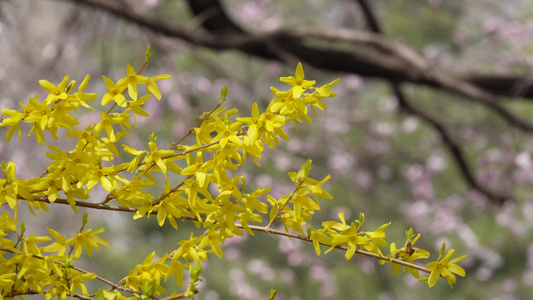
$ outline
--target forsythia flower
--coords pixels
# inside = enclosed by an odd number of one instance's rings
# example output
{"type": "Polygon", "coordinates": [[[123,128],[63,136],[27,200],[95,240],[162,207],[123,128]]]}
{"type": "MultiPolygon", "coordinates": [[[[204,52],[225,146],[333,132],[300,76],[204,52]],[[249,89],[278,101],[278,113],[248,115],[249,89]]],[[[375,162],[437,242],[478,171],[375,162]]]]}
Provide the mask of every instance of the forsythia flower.
{"type": "Polygon", "coordinates": [[[103,78],[108,91],[104,96],[102,99],[101,103],[102,105],[106,105],[110,102],[114,100],[116,104],[122,107],[126,106],[126,99],[122,93],[122,92],[126,86],[124,85],[121,86],[117,84],[113,83],[113,81],[107,77],[106,76],[102,76],[103,78]]]}
{"type": "MultiPolygon", "coordinates": [[[[412,228],[408,229],[410,230],[406,230],[406,241],[403,248],[397,249],[396,244],[392,243],[390,246],[390,254],[386,257],[402,260],[414,264],[414,260],[426,258],[430,256],[429,252],[412,246],[417,242],[421,235],[417,234],[415,235],[412,228]]],[[[415,278],[420,279],[419,273],[416,269],[404,266],[402,266],[405,274],[406,269],[410,270],[409,271],[415,278]]],[[[400,268],[400,264],[393,263],[392,266],[394,276],[398,274],[400,268]]],[[[381,261],[380,264],[386,263],[386,261],[381,261]]]]}
{"type": "Polygon", "coordinates": [[[427,268],[432,270],[428,280],[429,288],[435,285],[440,276],[447,278],[447,281],[453,289],[453,285],[456,281],[456,278],[453,273],[455,273],[463,277],[465,276],[465,270],[460,266],[456,264],[458,262],[462,260],[467,257],[467,255],[461,256],[457,258],[450,260],[451,256],[456,251],[452,248],[441,260],[427,264],[427,268]]]}
{"type": "Polygon", "coordinates": [[[138,75],[132,66],[128,64],[127,69],[127,76],[119,80],[117,83],[118,86],[127,86],[128,90],[128,93],[132,100],[137,100],[138,91],[137,86],[139,84],[145,84],[148,82],[148,78],[144,76],[140,75],[138,75]]]}
{"type": "Polygon", "coordinates": [[[291,88],[293,97],[297,100],[303,94],[306,89],[312,87],[316,81],[312,81],[304,80],[304,76],[305,76],[302,65],[301,63],[298,63],[295,73],[295,76],[283,77],[280,78],[280,81],[288,84],[294,86],[291,88]]]}
{"type": "Polygon", "coordinates": [[[57,87],[50,83],[49,81],[45,80],[40,80],[39,82],[42,87],[47,91],[50,93],[45,101],[45,104],[48,105],[57,100],[63,100],[67,98],[68,96],[66,92],[68,79],[69,79],[69,76],[65,76],[63,80],[57,87]]]}
{"type": "Polygon", "coordinates": [[[92,255],[92,248],[99,250],[99,245],[104,245],[102,246],[108,247],[109,245],[106,241],[96,235],[104,232],[104,228],[100,228],[100,229],[94,232],[90,229],[80,233],[66,241],[65,243],[74,246],[74,257],[78,258],[81,256],[83,244],[85,246],[86,252],[90,258],[92,255]]]}

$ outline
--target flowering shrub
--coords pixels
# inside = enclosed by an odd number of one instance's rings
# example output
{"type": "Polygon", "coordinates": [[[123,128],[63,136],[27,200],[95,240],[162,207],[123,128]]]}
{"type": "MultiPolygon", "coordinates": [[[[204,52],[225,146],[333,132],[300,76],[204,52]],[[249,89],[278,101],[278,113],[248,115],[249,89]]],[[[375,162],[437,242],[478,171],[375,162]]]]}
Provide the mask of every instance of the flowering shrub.
{"type": "MultiPolygon", "coordinates": [[[[245,189],[246,179],[243,175],[230,175],[250,159],[257,165],[265,146],[275,148],[282,139],[289,140],[283,128],[290,123],[310,121],[309,109],[317,116],[317,109],[326,111],[325,97],[337,96],[330,90],[340,79],[315,88],[315,81],[305,80],[302,65],[297,64],[295,76],[282,77],[281,81],[292,86],[287,92],[271,88],[275,97],[264,111],[254,102],[250,117],[234,117],[239,111],[222,107],[228,94],[226,86],[221,91],[221,100],[213,109],[201,115],[197,124],[167,150],[160,149],[155,134],[151,136],[146,149],[137,149],[122,143],[126,156],[117,164],[119,143],[130,131],[137,117],[149,117],[141,106],[154,98],[162,99],[156,81],[173,78],[169,74],[150,77],[140,75],[149,57],[147,51],[147,60],[138,73],[128,64],[126,76],[115,82],[103,75],[108,92],[101,96],[101,105],[110,106],[109,111],[100,113],[100,121],[81,129],[75,129],[79,122],[76,116],[80,107],[94,110],[88,103],[97,99],[98,95],[84,92],[90,78],[86,76],[74,93],[75,82],[66,77],[56,86],[44,79],[39,82],[48,93],[42,101],[36,96],[21,106],[21,111],[3,109],[0,126],[7,127],[6,141],[10,141],[15,131],[22,140],[20,122],[32,124],[29,135],[33,134],[40,145],[47,145],[43,132],[47,131],[56,139],[60,128],[68,129],[64,135],[77,141],[74,148],[67,150],[48,145],[50,163],[43,175],[29,179],[16,178],[16,165],[12,162],[2,163],[3,178],[0,182],[0,204],[5,207],[0,216],[0,299],[35,294],[64,299],[68,296],[83,299],[104,299],[153,298],[168,294],[168,299],[189,298],[199,292],[196,285],[202,272],[202,263],[213,254],[223,258],[222,246],[227,239],[247,234],[254,236],[258,231],[294,238],[313,243],[317,255],[321,254],[321,245],[329,247],[326,253],[335,248],[345,250],[347,260],[357,254],[369,256],[391,264],[394,275],[401,268],[432,287],[440,277],[445,277],[451,286],[456,282],[455,274],[465,276],[464,270],[455,263],[466,256],[449,260],[455,249],[446,254],[444,245],[438,260],[427,264],[426,268],[415,264],[415,260],[430,258],[429,252],[413,246],[421,236],[406,230],[406,240],[401,248],[391,243],[389,254],[383,255],[382,248],[387,246],[385,230],[391,223],[387,223],[372,231],[363,228],[365,218],[363,212],[356,221],[346,221],[343,212],[338,214],[339,221],[326,221],[316,230],[306,224],[320,208],[319,198],[329,199],[333,198],[321,187],[331,176],[318,180],[311,178],[311,160],[307,161],[299,171],[288,173],[295,186],[291,193],[276,199],[269,194],[270,188],[245,189]],[[24,221],[19,218],[18,208],[25,203],[35,216],[35,210],[45,214],[49,205],[68,204],[76,214],[78,206],[133,214],[133,220],[154,215],[161,227],[167,222],[178,231],[177,219],[193,222],[205,232],[179,242],[177,249],[169,253],[150,253],[143,262],[134,267],[120,282],[114,283],[77,266],[76,262],[84,253],[90,257],[93,249],[111,246],[99,236],[105,230],[85,228],[88,222],[86,212],[82,218],[81,227],[74,236],[68,237],[48,227],[49,236],[37,236],[26,233],[24,221]],[[105,199],[89,201],[89,192],[98,185],[108,192],[105,199]],[[92,293],[87,290],[85,282],[96,279],[107,286],[92,293]],[[172,277],[183,290],[168,292],[162,284],[172,277]],[[146,189],[155,185],[165,185],[160,195],[149,194],[146,189]],[[286,230],[278,230],[271,226],[279,221],[286,230]],[[430,277],[421,277],[419,271],[427,273],[430,277]]],[[[273,290],[268,299],[273,299],[277,293],[273,290]]]]}

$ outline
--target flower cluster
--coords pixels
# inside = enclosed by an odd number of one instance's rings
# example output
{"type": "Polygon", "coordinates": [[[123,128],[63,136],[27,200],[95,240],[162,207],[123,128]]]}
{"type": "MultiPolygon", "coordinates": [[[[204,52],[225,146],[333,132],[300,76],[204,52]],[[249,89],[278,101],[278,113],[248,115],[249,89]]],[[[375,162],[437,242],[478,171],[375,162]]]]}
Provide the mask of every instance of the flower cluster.
{"type": "MultiPolygon", "coordinates": [[[[298,64],[295,75],[280,79],[292,87],[286,92],[271,88],[274,98],[263,111],[256,102],[252,106],[251,117],[236,117],[237,109],[228,109],[222,106],[229,94],[225,86],[221,92],[221,101],[211,110],[202,114],[197,125],[168,149],[161,149],[156,136],[152,135],[145,149],[137,149],[123,142],[137,116],[149,117],[141,106],[152,98],[162,99],[156,81],[171,78],[169,74],[150,77],[141,76],[128,64],[126,76],[115,82],[103,76],[108,92],[101,98],[101,104],[111,106],[107,112],[101,112],[99,121],[84,128],[74,129],[80,123],[73,114],[80,107],[93,109],[87,102],[97,100],[97,94],[83,93],[90,76],[84,79],[77,92],[72,93],[76,81],[68,82],[67,76],[57,87],[44,79],[39,83],[49,93],[43,101],[38,102],[38,96],[31,98],[28,105],[21,104],[21,111],[3,109],[1,126],[8,126],[7,141],[16,130],[21,139],[20,122],[32,123],[31,131],[41,145],[47,144],[42,132],[49,131],[55,139],[59,128],[67,128],[66,136],[75,140],[73,149],[65,150],[49,145],[50,164],[42,176],[30,179],[17,178],[13,162],[2,163],[4,178],[0,180],[0,204],[9,206],[12,213],[1,212],[0,222],[0,299],[29,294],[42,294],[47,299],[59,297],[126,299],[125,293],[138,297],[151,297],[167,293],[162,283],[173,276],[179,286],[183,288],[184,278],[190,278],[187,288],[178,297],[191,297],[197,292],[196,284],[202,271],[202,264],[211,252],[223,258],[222,244],[229,238],[258,230],[270,233],[273,222],[280,221],[288,232],[295,232],[305,239],[304,227],[320,207],[318,198],[331,199],[330,195],[321,187],[331,176],[318,181],[309,177],[311,166],[310,160],[296,173],[288,173],[295,187],[292,192],[277,199],[268,194],[270,189],[245,187],[246,177],[234,173],[250,158],[258,165],[266,144],[270,149],[279,145],[281,139],[289,140],[283,128],[290,123],[310,121],[309,108],[317,115],[317,109],[326,110],[324,98],[337,96],[330,90],[340,79],[319,87],[314,87],[315,81],[305,80],[302,65],[298,64]],[[79,206],[133,213],[134,220],[155,215],[160,227],[167,222],[177,230],[177,219],[194,221],[205,233],[178,242],[175,250],[156,258],[156,252],[151,253],[120,282],[111,286],[111,290],[102,289],[93,295],[88,293],[83,281],[95,279],[96,275],[75,267],[74,263],[84,252],[90,256],[93,249],[108,245],[99,235],[103,230],[84,229],[88,217],[84,215],[81,228],[73,237],[67,238],[53,229],[48,229],[50,236],[26,236],[24,223],[19,221],[17,210],[22,202],[28,203],[31,210],[47,211],[50,204],[69,204],[75,212],[79,206]],[[89,201],[90,191],[99,185],[109,194],[99,202],[89,201]],[[156,184],[165,187],[158,196],[146,190],[156,184]],[[119,141],[127,157],[119,157],[119,141]],[[17,237],[14,241],[6,237],[9,232],[17,237]],[[269,223],[264,227],[255,226],[264,222],[269,223]]],[[[319,243],[334,248],[347,243],[346,258],[352,258],[358,247],[392,262],[402,259],[408,262],[424,255],[403,255],[413,250],[396,250],[387,259],[379,248],[387,245],[384,232],[390,222],[371,232],[360,231],[365,216],[348,226],[341,212],[340,222],[324,222],[324,228],[309,233],[319,255],[319,243]]],[[[450,280],[446,258],[435,266],[429,281],[431,287],[440,274],[450,280]]]]}

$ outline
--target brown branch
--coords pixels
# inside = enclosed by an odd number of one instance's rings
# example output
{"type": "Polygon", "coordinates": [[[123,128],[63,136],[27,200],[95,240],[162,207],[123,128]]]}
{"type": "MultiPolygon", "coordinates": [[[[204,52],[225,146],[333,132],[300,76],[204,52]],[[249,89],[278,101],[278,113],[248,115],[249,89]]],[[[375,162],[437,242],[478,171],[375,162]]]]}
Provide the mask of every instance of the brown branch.
{"type": "MultiPolygon", "coordinates": [[[[419,270],[427,273],[431,273],[431,270],[414,264],[393,258],[391,258],[367,251],[357,249],[355,253],[365,256],[369,256],[381,260],[383,260],[419,270]]],[[[274,234],[298,239],[312,243],[313,241],[308,237],[298,234],[291,233],[270,228],[270,224],[266,227],[251,225],[247,225],[251,230],[274,234]]],[[[80,201],[76,201],[76,206],[94,209],[101,209],[115,211],[135,213],[138,209],[115,206],[98,204],[99,203],[91,203],[80,201]]],[[[181,220],[199,221],[195,216],[182,215],[181,220]]],[[[66,199],[56,199],[53,203],[65,205],[70,205],[66,199]]],[[[346,251],[348,248],[347,246],[338,245],[333,247],[346,251]]],[[[48,200],[39,198],[36,197],[35,201],[50,203],[48,200]]],[[[234,224],[241,229],[246,229],[245,227],[239,224],[234,224]]],[[[152,211],[151,214],[155,215],[158,211],[152,211]]],[[[332,245],[321,244],[330,247],[332,245]]],[[[20,200],[27,200],[21,197],[20,200]]]]}
{"type": "MultiPolygon", "coordinates": [[[[77,207],[81,207],[93,209],[113,211],[134,213],[138,211],[136,208],[113,205],[109,205],[100,203],[94,203],[83,201],[78,201],[74,200],[74,205],[77,207]]],[[[54,204],[71,205],[67,199],[61,198],[57,198],[53,203],[45,196],[35,196],[33,200],[34,201],[42,202],[50,204],[54,204]]],[[[193,216],[183,215],[180,219],[186,220],[190,220],[197,221],[197,218],[193,216]]],[[[19,195],[18,199],[28,201],[28,200],[20,196],[19,195]]],[[[150,213],[153,214],[157,214],[157,210],[150,213]]]]}
{"type": "MultiPolygon", "coordinates": [[[[409,82],[426,85],[461,94],[466,93],[472,95],[472,91],[462,88],[455,88],[446,80],[442,82],[443,78],[423,72],[408,62],[397,53],[375,48],[380,45],[393,44],[388,38],[367,32],[343,31],[350,33],[346,38],[339,35],[335,38],[340,41],[344,40],[356,44],[349,51],[335,49],[333,45],[322,48],[314,47],[304,44],[305,40],[311,38],[324,38],[328,36],[333,37],[331,33],[342,33],[342,29],[325,30],[321,29],[303,30],[299,29],[283,30],[265,34],[251,35],[237,25],[226,16],[220,5],[219,1],[211,0],[190,0],[191,9],[196,16],[203,21],[202,25],[211,34],[202,34],[182,29],[177,26],[127,11],[112,1],[80,0],[64,0],[104,11],[141,26],[149,29],[153,32],[176,38],[195,45],[219,50],[234,49],[260,58],[284,61],[274,49],[278,48],[291,55],[307,62],[315,68],[332,71],[337,71],[357,74],[366,77],[374,77],[401,82],[409,82]]],[[[525,82],[524,77],[503,75],[469,74],[456,73],[449,70],[439,69],[439,72],[443,72],[455,79],[485,92],[514,98],[521,97],[533,98],[533,84],[525,84],[520,95],[516,94],[516,86],[525,82]]]]}
{"type": "Polygon", "coordinates": [[[480,183],[476,178],[469,166],[466,160],[464,153],[459,144],[448,132],[444,124],[443,124],[437,119],[408,102],[401,91],[399,83],[393,83],[392,86],[400,107],[402,109],[407,113],[417,116],[427,123],[431,125],[435,131],[437,131],[441,138],[443,143],[445,144],[454,160],[462,176],[471,187],[484,195],[492,202],[501,206],[506,201],[512,199],[512,195],[504,194],[503,193],[494,191],[480,183]]]}
{"type": "MultiPolygon", "coordinates": [[[[369,256],[377,259],[387,261],[392,263],[396,263],[403,266],[413,268],[426,273],[431,273],[431,270],[405,261],[380,255],[375,253],[363,250],[356,249],[355,253],[365,256],[369,256]]],[[[299,234],[295,234],[279,230],[274,229],[267,227],[256,226],[252,225],[248,225],[249,228],[255,231],[258,231],[266,233],[272,233],[280,236],[284,236],[301,240],[308,242],[313,242],[310,238],[299,234]]],[[[333,247],[339,249],[346,251],[349,250],[347,246],[338,245],[333,247]]],[[[242,225],[237,225],[238,228],[245,229],[242,225]]],[[[331,245],[320,243],[322,245],[326,246],[331,247],[331,245]]]]}
{"type": "Polygon", "coordinates": [[[190,1],[194,14],[204,13],[206,10],[218,12],[203,22],[206,29],[211,30],[209,35],[188,32],[177,27],[138,15],[106,2],[91,0],[69,0],[75,2],[101,9],[162,34],[178,38],[193,44],[218,49],[236,49],[246,53],[268,59],[284,60],[275,49],[279,48],[284,53],[289,54],[307,62],[314,67],[329,70],[357,73],[364,76],[375,76],[398,82],[407,81],[429,85],[461,95],[483,104],[508,121],[512,125],[525,131],[533,131],[533,124],[515,115],[511,110],[500,104],[497,98],[488,92],[458,78],[458,75],[433,66],[422,57],[408,47],[376,34],[342,29],[299,29],[283,30],[261,35],[250,35],[232,22],[225,25],[220,25],[229,20],[220,5],[219,1],[214,0],[190,1]],[[310,38],[355,44],[350,50],[339,50],[334,48],[334,43],[325,49],[303,45],[303,41],[310,38]],[[214,30],[215,25],[222,26],[223,30],[214,30]]]}
{"type": "MultiPolygon", "coordinates": [[[[187,291],[174,295],[159,299],[162,300],[170,300],[177,299],[186,298],[187,291]]],[[[195,289],[194,294],[200,293],[198,289],[195,289]]]]}
{"type": "MultiPolygon", "coordinates": [[[[400,83],[394,81],[390,81],[393,92],[398,101],[400,108],[407,113],[417,116],[432,126],[434,130],[438,132],[443,142],[446,146],[454,159],[463,177],[470,186],[486,196],[491,201],[497,204],[501,205],[507,200],[511,199],[512,195],[504,195],[493,191],[479,182],[470,168],[467,162],[463,151],[458,142],[456,142],[448,132],[445,125],[435,118],[410,103],[405,96],[401,88],[400,83]]],[[[378,34],[383,34],[377,18],[374,14],[369,4],[366,0],[355,0],[360,5],[369,27],[372,31],[378,34]]],[[[502,115],[501,107],[496,108],[502,115]]],[[[477,93],[480,91],[475,91],[470,90],[468,92],[477,93]]],[[[504,107],[503,114],[507,113],[504,107]]]]}

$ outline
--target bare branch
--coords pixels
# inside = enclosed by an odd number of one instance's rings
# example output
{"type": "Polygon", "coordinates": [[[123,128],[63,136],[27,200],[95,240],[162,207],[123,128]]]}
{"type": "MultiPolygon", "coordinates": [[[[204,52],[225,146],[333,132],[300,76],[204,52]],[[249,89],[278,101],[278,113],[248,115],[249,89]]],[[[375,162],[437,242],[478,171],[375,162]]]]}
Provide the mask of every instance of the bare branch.
{"type": "MultiPolygon", "coordinates": [[[[477,190],[486,196],[490,200],[495,203],[501,205],[505,201],[511,199],[511,195],[505,195],[494,192],[479,182],[470,168],[467,162],[463,151],[458,142],[456,142],[448,132],[444,124],[435,118],[410,103],[401,89],[400,83],[393,81],[390,82],[394,94],[398,101],[400,108],[410,114],[417,116],[432,126],[439,134],[443,142],[446,146],[454,159],[463,177],[470,186],[472,188],[477,190]]],[[[367,21],[369,28],[374,32],[378,34],[382,34],[379,23],[370,6],[366,0],[356,0],[360,6],[367,21]]],[[[416,56],[411,56],[417,61],[417,65],[424,65],[416,56]]],[[[501,109],[499,106],[495,109],[501,109]]]]}
{"type": "MultiPolygon", "coordinates": [[[[369,256],[381,260],[383,260],[419,270],[427,273],[431,273],[431,270],[399,259],[391,258],[370,252],[357,249],[355,253],[365,256],[369,256]]],[[[251,230],[274,234],[302,240],[308,242],[313,242],[312,239],[303,235],[291,233],[270,228],[270,224],[266,227],[251,225],[247,225],[251,230]]],[[[76,201],[76,206],[81,207],[85,207],[95,209],[101,209],[115,211],[135,213],[138,209],[119,206],[102,205],[95,203],[89,203],[81,201],[76,201]]],[[[195,216],[182,215],[181,220],[199,221],[195,216]]],[[[53,203],[55,204],[70,205],[66,199],[56,199],[53,203]]],[[[349,249],[347,246],[338,245],[334,247],[345,251],[349,249]]],[[[43,197],[35,199],[37,201],[51,203],[43,197]]],[[[241,229],[247,229],[239,224],[234,224],[241,229]]],[[[156,215],[158,211],[154,211],[150,214],[156,215]]],[[[331,247],[331,245],[322,244],[322,245],[331,247]]],[[[21,197],[20,200],[28,201],[21,197]]]]}
{"type": "MultiPolygon", "coordinates": [[[[127,11],[112,1],[92,0],[66,0],[110,13],[160,34],[180,39],[192,44],[219,50],[234,49],[262,58],[282,61],[275,49],[281,49],[319,69],[357,74],[366,77],[374,77],[401,82],[408,82],[430,86],[462,94],[469,97],[473,95],[472,91],[467,91],[463,88],[453,88],[448,80],[442,83],[443,78],[423,72],[401,57],[401,53],[379,49],[384,45],[390,50],[391,40],[372,33],[336,29],[332,30],[314,29],[307,30],[295,29],[288,31],[277,31],[265,34],[251,35],[237,25],[226,16],[217,0],[190,1],[192,10],[198,20],[210,34],[203,34],[183,29],[178,26],[127,11]],[[329,38],[356,43],[349,51],[336,49],[332,46],[324,48],[313,47],[303,43],[306,38],[329,38]],[[273,49],[272,44],[278,46],[273,49]]],[[[488,93],[516,98],[521,97],[533,98],[533,84],[519,76],[474,74],[466,74],[440,69],[439,72],[444,72],[457,80],[488,93]],[[516,90],[516,86],[525,83],[519,95],[516,90]]]]}

